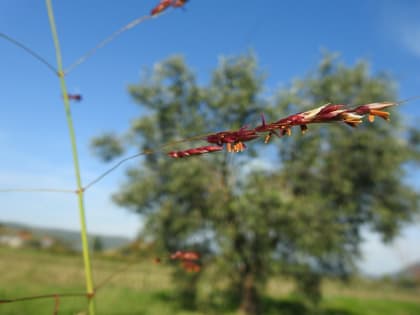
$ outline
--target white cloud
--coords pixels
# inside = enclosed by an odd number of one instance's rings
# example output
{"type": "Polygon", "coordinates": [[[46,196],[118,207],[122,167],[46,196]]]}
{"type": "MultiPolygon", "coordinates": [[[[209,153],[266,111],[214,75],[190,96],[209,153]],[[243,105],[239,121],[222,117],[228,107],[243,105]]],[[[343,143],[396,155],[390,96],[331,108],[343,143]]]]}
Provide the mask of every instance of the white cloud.
{"type": "Polygon", "coordinates": [[[390,244],[385,245],[377,234],[367,231],[363,234],[365,241],[362,246],[362,258],[358,264],[359,267],[363,273],[375,276],[392,273],[398,271],[402,268],[415,262],[420,261],[420,249],[419,245],[420,237],[420,224],[417,223],[406,227],[402,230],[401,235],[390,244]]]}
{"type": "Polygon", "coordinates": [[[418,57],[420,57],[420,24],[417,19],[417,21],[408,21],[401,24],[398,31],[399,35],[399,39],[406,49],[413,54],[418,57]]]}
{"type": "Polygon", "coordinates": [[[420,23],[419,19],[420,13],[420,5],[401,1],[383,2],[381,18],[382,16],[382,29],[393,38],[393,40],[397,43],[404,49],[415,56],[420,57],[420,23]]]}

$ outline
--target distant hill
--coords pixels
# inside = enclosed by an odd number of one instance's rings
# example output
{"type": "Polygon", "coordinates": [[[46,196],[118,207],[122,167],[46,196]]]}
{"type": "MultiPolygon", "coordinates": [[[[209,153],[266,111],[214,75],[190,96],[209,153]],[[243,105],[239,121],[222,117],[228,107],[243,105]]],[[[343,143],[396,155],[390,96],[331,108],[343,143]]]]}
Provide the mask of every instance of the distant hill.
{"type": "MultiPolygon", "coordinates": [[[[57,239],[64,242],[73,249],[77,250],[81,250],[80,232],[76,231],[60,229],[39,227],[35,227],[18,223],[8,222],[0,222],[0,225],[9,229],[22,230],[26,230],[31,232],[36,235],[41,236],[49,236],[57,239]]],[[[93,234],[89,236],[89,242],[91,246],[95,236],[100,238],[103,246],[103,250],[114,249],[128,244],[132,241],[128,238],[117,236],[113,236],[93,234]]]]}

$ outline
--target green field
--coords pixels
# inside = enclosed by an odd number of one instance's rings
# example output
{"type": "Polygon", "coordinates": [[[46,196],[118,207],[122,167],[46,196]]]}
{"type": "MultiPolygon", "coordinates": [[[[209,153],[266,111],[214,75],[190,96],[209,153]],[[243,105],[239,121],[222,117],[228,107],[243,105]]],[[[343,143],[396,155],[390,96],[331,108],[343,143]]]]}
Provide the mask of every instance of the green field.
{"type": "MultiPolygon", "coordinates": [[[[7,299],[33,295],[84,292],[83,266],[80,256],[61,256],[45,253],[0,248],[0,266],[2,273],[0,280],[0,299],[7,299]]],[[[183,311],[175,297],[175,289],[170,280],[168,269],[147,259],[140,263],[132,266],[114,278],[98,292],[96,301],[99,315],[129,315],[201,314],[205,314],[197,311],[183,311]]],[[[420,315],[420,290],[404,290],[380,283],[358,280],[348,286],[330,281],[324,285],[325,298],[316,314],[323,315],[420,315]]],[[[274,279],[270,282],[268,295],[264,302],[265,314],[284,314],[288,315],[311,314],[306,307],[291,297],[292,284],[284,279],[274,279]]],[[[40,300],[0,304],[0,314],[7,315],[53,314],[55,299],[40,300]]],[[[116,271],[127,265],[127,262],[98,258],[93,261],[95,279],[98,284],[116,271]]],[[[73,297],[60,299],[59,314],[78,315],[86,314],[86,299],[82,297],[73,297]]],[[[214,314],[235,314],[231,311],[217,310],[214,314]]]]}

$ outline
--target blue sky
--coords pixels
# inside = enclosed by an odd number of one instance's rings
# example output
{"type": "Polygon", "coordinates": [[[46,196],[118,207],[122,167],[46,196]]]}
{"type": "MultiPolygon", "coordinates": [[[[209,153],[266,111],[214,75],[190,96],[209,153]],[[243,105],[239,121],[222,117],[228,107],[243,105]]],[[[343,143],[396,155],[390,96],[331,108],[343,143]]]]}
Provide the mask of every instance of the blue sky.
{"type": "MultiPolygon", "coordinates": [[[[126,129],[130,120],[141,112],[127,94],[127,84],[138,82],[141,71],[173,54],[182,54],[196,73],[201,83],[205,83],[221,56],[243,53],[251,49],[257,54],[261,66],[267,73],[267,93],[287,84],[294,78],[301,77],[316,66],[323,49],[341,53],[341,58],[350,65],[362,58],[370,61],[372,72],[384,71],[391,74],[396,81],[401,99],[420,95],[420,1],[375,1],[371,0],[339,1],[292,1],[190,0],[186,11],[174,10],[155,19],[149,20],[124,34],[68,75],[67,84],[70,92],[82,93],[84,101],[72,104],[79,149],[83,181],[87,182],[108,168],[92,156],[88,146],[92,137],[110,130],[121,132],[126,129]]],[[[75,185],[67,131],[58,80],[47,68],[10,43],[0,39],[0,79],[1,83],[0,144],[3,149],[0,158],[0,188],[41,187],[71,188],[75,185]]],[[[148,13],[157,0],[133,1],[87,1],[75,0],[71,1],[55,1],[54,6],[64,62],[67,66],[111,33],[134,19],[148,13]]],[[[75,196],[62,194],[2,193],[0,197],[0,221],[15,221],[45,226],[79,229],[75,196]]],[[[55,65],[55,56],[44,1],[2,0],[0,4],[0,31],[24,43],[55,65]]],[[[123,167],[89,191],[86,198],[89,231],[99,233],[134,236],[141,225],[138,217],[113,205],[109,196],[125,180],[123,167]]],[[[405,227],[401,237],[390,246],[384,247],[374,235],[366,231],[365,257],[361,265],[364,271],[374,273],[396,270],[399,266],[420,258],[420,248],[416,244],[420,239],[420,224],[405,227]]],[[[409,124],[416,124],[420,115],[420,100],[402,105],[401,112],[409,124]]]]}

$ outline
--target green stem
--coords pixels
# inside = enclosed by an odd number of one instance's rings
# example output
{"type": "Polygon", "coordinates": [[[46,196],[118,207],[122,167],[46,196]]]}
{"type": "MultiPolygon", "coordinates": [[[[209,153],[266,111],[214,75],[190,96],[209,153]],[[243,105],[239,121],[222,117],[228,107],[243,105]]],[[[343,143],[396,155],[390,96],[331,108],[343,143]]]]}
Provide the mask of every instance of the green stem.
{"type": "Polygon", "coordinates": [[[57,68],[59,76],[61,90],[63,97],[68,127],[70,135],[74,168],[76,177],[78,197],[78,201],[81,229],[81,235],[83,254],[85,273],[87,293],[91,298],[89,298],[89,315],[95,315],[94,292],[94,286],[90,258],[85,215],[84,200],[84,192],[81,180],[77,149],[75,132],[74,130],[67,90],[63,70],[62,60],[59,42],[56,28],[53,10],[51,0],[46,0],[46,4],[50,23],[51,31],[53,38],[55,47],[57,63],[57,68]]]}

